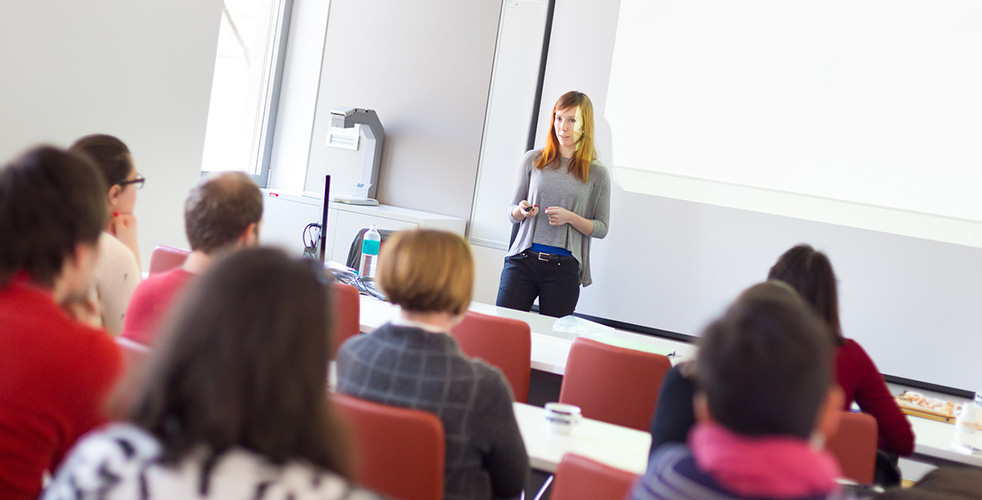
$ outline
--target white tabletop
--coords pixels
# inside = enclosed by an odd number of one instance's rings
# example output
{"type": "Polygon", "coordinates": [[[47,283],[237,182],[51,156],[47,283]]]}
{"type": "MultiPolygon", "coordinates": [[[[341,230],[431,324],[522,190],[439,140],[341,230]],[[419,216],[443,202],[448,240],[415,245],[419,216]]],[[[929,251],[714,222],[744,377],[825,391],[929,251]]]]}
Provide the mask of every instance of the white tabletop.
{"type": "Polygon", "coordinates": [[[513,404],[516,417],[530,461],[530,465],[533,469],[554,473],[564,455],[570,452],[585,456],[607,465],[642,475],[646,469],[651,438],[650,433],[590,419],[584,419],[567,435],[557,433],[551,430],[545,419],[545,409],[517,402],[513,404]]]}
{"type": "Polygon", "coordinates": [[[908,419],[911,423],[915,437],[915,455],[921,455],[927,457],[951,461],[982,468],[982,456],[965,454],[955,450],[952,445],[956,428],[953,424],[908,415],[908,419]]]}
{"type": "MultiPolygon", "coordinates": [[[[521,403],[513,403],[515,414],[533,469],[554,473],[564,454],[571,452],[589,457],[607,465],[642,475],[646,469],[651,439],[650,433],[590,419],[583,419],[569,435],[558,434],[552,431],[545,419],[545,409],[521,403]]],[[[914,453],[937,459],[941,459],[982,468],[982,456],[961,454],[951,447],[955,425],[909,416],[917,439],[914,453]]]]}
{"type": "MultiPolygon", "coordinates": [[[[670,359],[675,363],[693,356],[696,348],[693,344],[619,330],[596,324],[586,324],[589,330],[579,334],[554,330],[556,318],[474,302],[468,307],[472,311],[489,315],[520,320],[529,324],[531,331],[531,367],[536,370],[562,375],[565,371],[566,361],[573,339],[582,336],[619,346],[666,355],[674,352],[670,359]]],[[[398,316],[399,308],[392,304],[362,294],[360,304],[361,309],[360,324],[362,332],[369,332],[398,316]]]]}

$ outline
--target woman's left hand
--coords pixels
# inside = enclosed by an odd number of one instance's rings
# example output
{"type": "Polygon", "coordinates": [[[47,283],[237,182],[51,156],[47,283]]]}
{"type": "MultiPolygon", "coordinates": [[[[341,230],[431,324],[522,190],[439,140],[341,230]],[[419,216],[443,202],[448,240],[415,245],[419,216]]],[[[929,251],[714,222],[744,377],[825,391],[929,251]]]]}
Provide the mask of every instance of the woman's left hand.
{"type": "Polygon", "coordinates": [[[573,223],[576,218],[576,214],[562,207],[556,206],[548,207],[544,210],[548,218],[549,224],[554,226],[573,223]]]}
{"type": "Polygon", "coordinates": [[[588,236],[593,232],[594,226],[593,222],[580,216],[573,212],[562,207],[554,206],[547,207],[544,211],[548,218],[549,224],[553,226],[568,224],[581,233],[588,236]]]}

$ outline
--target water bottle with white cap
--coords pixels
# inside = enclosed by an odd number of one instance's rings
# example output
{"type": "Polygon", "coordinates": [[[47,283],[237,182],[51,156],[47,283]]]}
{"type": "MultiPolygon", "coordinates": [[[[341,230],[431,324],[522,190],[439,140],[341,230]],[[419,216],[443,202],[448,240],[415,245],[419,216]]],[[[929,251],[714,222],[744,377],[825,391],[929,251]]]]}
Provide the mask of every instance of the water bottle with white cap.
{"type": "Polygon", "coordinates": [[[380,234],[377,230],[373,223],[364,235],[362,245],[362,254],[358,272],[361,278],[374,279],[376,272],[381,240],[380,234]]]}
{"type": "Polygon", "coordinates": [[[982,391],[975,394],[974,402],[965,402],[960,412],[956,417],[954,443],[954,448],[961,452],[969,454],[982,455],[982,432],[978,429],[982,423],[982,391]]]}

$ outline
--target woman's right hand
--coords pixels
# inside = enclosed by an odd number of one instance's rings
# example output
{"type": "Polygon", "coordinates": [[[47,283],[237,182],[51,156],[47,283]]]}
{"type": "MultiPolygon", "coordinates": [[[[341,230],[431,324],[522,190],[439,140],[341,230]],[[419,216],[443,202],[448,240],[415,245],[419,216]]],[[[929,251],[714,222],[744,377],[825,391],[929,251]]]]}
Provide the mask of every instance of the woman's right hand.
{"type": "Polygon", "coordinates": [[[512,216],[518,220],[523,220],[528,218],[535,217],[539,211],[538,205],[533,205],[526,200],[521,200],[513,211],[512,216]]]}
{"type": "Polygon", "coordinates": [[[110,224],[110,233],[112,234],[133,252],[135,256],[139,256],[137,232],[137,222],[134,214],[128,214],[120,213],[114,215],[110,224]]]}

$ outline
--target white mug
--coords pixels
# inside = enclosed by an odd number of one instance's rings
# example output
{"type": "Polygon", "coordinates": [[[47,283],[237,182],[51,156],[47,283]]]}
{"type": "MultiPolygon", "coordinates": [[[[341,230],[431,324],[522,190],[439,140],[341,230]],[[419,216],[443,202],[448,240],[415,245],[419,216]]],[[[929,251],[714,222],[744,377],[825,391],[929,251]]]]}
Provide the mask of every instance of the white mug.
{"type": "Polygon", "coordinates": [[[581,409],[577,406],[568,404],[558,403],[547,403],[545,406],[545,417],[551,429],[555,432],[561,434],[570,434],[575,426],[581,421],[582,417],[581,409]]]}

